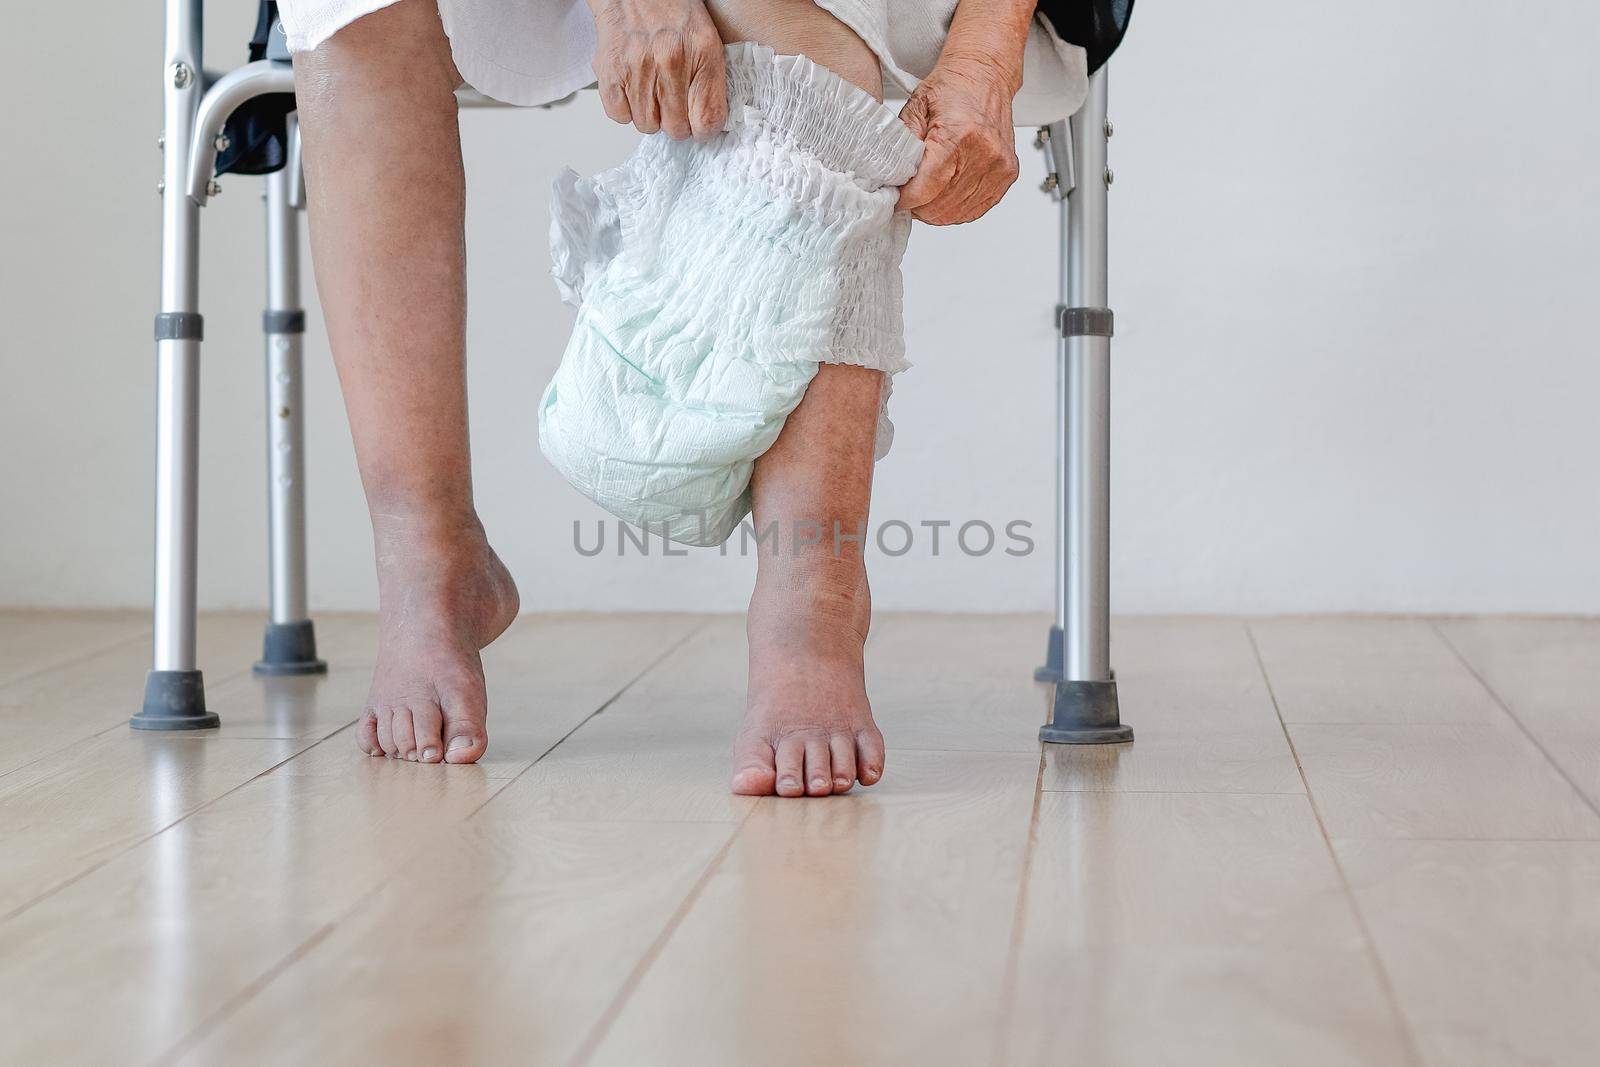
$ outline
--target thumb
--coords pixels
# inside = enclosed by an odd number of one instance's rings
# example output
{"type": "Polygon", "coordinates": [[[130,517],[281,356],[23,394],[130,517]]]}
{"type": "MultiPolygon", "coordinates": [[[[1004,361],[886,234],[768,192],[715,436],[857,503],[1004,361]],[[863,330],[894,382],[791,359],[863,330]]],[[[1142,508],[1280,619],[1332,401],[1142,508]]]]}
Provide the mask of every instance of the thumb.
{"type": "Polygon", "coordinates": [[[900,119],[918,139],[926,137],[929,120],[926,99],[919,87],[908,99],[898,115],[900,119]]]}
{"type": "Polygon", "coordinates": [[[942,193],[954,175],[956,164],[956,157],[952,147],[942,141],[928,141],[923,155],[915,175],[901,188],[895,211],[912,211],[933,201],[942,193]]]}

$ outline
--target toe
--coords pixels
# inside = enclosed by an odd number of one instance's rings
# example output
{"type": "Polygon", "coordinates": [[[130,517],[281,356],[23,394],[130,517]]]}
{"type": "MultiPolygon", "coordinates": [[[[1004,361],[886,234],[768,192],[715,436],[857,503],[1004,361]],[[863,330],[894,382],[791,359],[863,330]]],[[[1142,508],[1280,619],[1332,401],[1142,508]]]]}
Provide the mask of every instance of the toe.
{"type": "Polygon", "coordinates": [[[379,756],[383,754],[382,748],[378,741],[377,734],[377,713],[375,709],[368,707],[364,712],[358,726],[356,737],[358,746],[362,751],[370,756],[379,756]]]}
{"type": "Polygon", "coordinates": [[[828,738],[823,735],[816,735],[807,738],[805,744],[806,794],[815,797],[831,795],[834,787],[831,756],[828,738]]]}
{"type": "Polygon", "coordinates": [[[440,761],[444,752],[441,732],[443,721],[443,717],[438,705],[432,702],[420,702],[412,707],[412,725],[419,762],[436,763],[440,761]]]}
{"type": "Polygon", "coordinates": [[[777,774],[776,791],[781,797],[797,797],[803,795],[805,791],[803,776],[804,772],[805,746],[804,741],[798,737],[785,737],[779,742],[775,755],[775,769],[777,774]]]}
{"type": "Polygon", "coordinates": [[[442,733],[445,744],[444,761],[451,764],[471,764],[480,759],[487,749],[487,735],[484,725],[486,714],[486,695],[481,687],[459,689],[448,692],[441,704],[442,720],[442,733]]]}
{"type": "Polygon", "coordinates": [[[391,716],[390,732],[394,742],[396,758],[415,762],[417,755],[412,712],[408,706],[395,709],[391,716]]]}
{"type": "Polygon", "coordinates": [[[874,727],[869,727],[856,732],[856,758],[859,782],[867,787],[882,779],[885,763],[885,749],[882,734],[874,727]]]}
{"type": "Polygon", "coordinates": [[[856,776],[856,748],[854,740],[846,734],[833,734],[829,740],[832,769],[832,791],[837,794],[847,793],[854,784],[856,776]]]}
{"type": "Polygon", "coordinates": [[[380,707],[376,709],[376,735],[378,743],[383,753],[392,758],[398,754],[392,732],[392,723],[394,708],[380,707]]]}
{"type": "Polygon", "coordinates": [[[758,735],[742,735],[735,744],[731,792],[741,795],[761,796],[774,794],[776,780],[775,753],[769,741],[758,735]]]}

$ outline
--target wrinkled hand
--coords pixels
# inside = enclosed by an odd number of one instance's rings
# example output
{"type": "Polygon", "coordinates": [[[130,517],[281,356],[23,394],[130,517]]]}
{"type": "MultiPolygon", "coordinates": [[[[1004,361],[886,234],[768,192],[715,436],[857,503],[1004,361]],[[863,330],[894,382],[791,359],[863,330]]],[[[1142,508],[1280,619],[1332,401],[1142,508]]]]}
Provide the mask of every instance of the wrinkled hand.
{"type": "Polygon", "coordinates": [[[706,138],[720,131],[726,116],[723,45],[702,0],[589,0],[596,19],[597,45],[593,67],[605,113],[620,124],[632,123],[643,135],[665,130],[673,139],[706,138]]]}
{"type": "Polygon", "coordinates": [[[901,190],[896,210],[910,211],[914,218],[936,226],[970,222],[986,213],[1015,181],[1019,171],[1012,125],[1012,102],[1017,86],[993,65],[977,59],[941,59],[929,76],[921,82],[900,112],[900,119],[927,145],[917,173],[901,190]]]}

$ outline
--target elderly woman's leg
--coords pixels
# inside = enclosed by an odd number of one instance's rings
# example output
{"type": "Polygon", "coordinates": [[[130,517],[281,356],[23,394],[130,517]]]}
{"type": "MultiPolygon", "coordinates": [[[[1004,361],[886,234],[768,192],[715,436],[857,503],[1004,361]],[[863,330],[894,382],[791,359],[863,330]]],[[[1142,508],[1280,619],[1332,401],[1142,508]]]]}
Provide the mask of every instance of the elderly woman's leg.
{"type": "MultiPolygon", "coordinates": [[[[870,619],[870,601],[862,551],[867,524],[883,373],[858,367],[823,364],[773,447],[757,461],[753,484],[755,530],[773,535],[758,542],[758,576],[747,619],[750,661],[746,718],[735,744],[732,785],[734,793],[818,796],[848,791],[856,781],[869,786],[881,778],[885,757],[883,739],[873,720],[865,691],[863,649],[870,619]]],[[[725,41],[755,40],[785,54],[803,54],[881,99],[881,73],[876,57],[853,31],[815,5],[784,0],[711,0],[708,6],[725,41]]]]}
{"type": "Polygon", "coordinates": [[[822,366],[773,447],[757,461],[753,483],[755,528],[772,536],[759,543],[758,576],[747,619],[750,662],[746,718],[735,745],[732,787],[736,793],[819,796],[877,782],[884,770],[884,743],[871,714],[865,690],[863,650],[870,619],[870,600],[862,550],[866,534],[883,372],[832,364],[822,366]]]}
{"type": "Polygon", "coordinates": [[[380,591],[381,630],[376,673],[356,740],[368,753],[428,762],[472,763],[486,750],[486,698],[479,652],[509,625],[519,605],[511,576],[491,549],[475,511],[471,487],[464,354],[464,186],[454,92],[459,83],[434,0],[404,0],[359,19],[295,62],[315,270],[373,525],[380,591]]]}

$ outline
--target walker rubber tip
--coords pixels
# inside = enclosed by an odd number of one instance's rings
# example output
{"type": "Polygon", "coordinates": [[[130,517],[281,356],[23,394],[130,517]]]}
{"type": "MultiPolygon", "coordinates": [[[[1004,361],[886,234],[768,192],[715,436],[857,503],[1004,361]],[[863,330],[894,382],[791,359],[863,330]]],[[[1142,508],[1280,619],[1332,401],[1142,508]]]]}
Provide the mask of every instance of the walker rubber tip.
{"type": "Polygon", "coordinates": [[[1039,738],[1042,742],[1056,744],[1110,744],[1132,742],[1134,735],[1130,726],[1120,724],[1114,727],[1102,728],[1059,728],[1048,724],[1040,728],[1039,738]]]}
{"type": "Polygon", "coordinates": [[[329,666],[317,656],[314,624],[310,619],[286,623],[269,623],[264,634],[262,659],[253,665],[253,674],[264,676],[276,676],[322,674],[327,672],[329,666]]]}
{"type": "Polygon", "coordinates": [[[1133,741],[1133,728],[1120,722],[1116,682],[1112,680],[1102,681],[1071,681],[1056,682],[1052,710],[1051,721],[1041,728],[1039,735],[1041,742],[1055,744],[1113,744],[1133,741]]]}
{"type": "Polygon", "coordinates": [[[217,728],[220,724],[219,716],[205,707],[202,671],[197,670],[151,670],[147,675],[143,704],[140,711],[129,720],[133,729],[155,731],[181,731],[217,728]]]}

